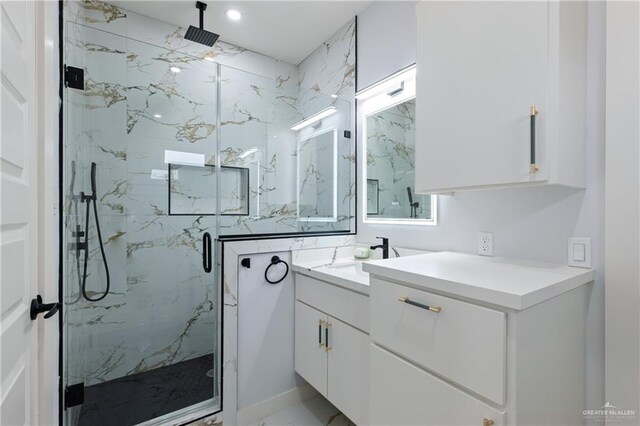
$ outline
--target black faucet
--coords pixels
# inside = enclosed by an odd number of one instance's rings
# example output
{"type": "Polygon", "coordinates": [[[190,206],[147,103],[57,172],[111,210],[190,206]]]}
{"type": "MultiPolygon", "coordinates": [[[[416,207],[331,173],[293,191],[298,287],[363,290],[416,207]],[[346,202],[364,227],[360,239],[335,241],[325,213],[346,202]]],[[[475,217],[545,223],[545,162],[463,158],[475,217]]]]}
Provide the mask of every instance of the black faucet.
{"type": "Polygon", "coordinates": [[[378,245],[374,245],[369,248],[372,250],[376,250],[374,249],[382,248],[383,252],[383,259],[388,259],[389,257],[389,239],[384,237],[375,237],[382,240],[382,244],[378,245]]]}

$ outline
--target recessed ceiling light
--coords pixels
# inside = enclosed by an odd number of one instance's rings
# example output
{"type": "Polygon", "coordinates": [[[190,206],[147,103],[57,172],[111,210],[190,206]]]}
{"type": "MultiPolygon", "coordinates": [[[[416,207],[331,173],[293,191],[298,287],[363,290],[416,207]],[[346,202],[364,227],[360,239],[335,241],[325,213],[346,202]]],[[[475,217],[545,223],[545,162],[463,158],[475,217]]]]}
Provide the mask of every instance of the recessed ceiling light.
{"type": "Polygon", "coordinates": [[[331,96],[332,98],[336,98],[339,96],[336,94],[332,94],[331,96]]]}
{"type": "Polygon", "coordinates": [[[154,117],[157,118],[161,118],[163,117],[159,114],[154,114],[154,117]]]}
{"type": "Polygon", "coordinates": [[[179,73],[181,70],[181,69],[175,66],[171,66],[173,67],[170,67],[170,70],[175,73],[179,73]]]}
{"type": "Polygon", "coordinates": [[[242,14],[238,10],[232,9],[230,9],[226,11],[226,15],[230,20],[237,21],[241,19],[242,18],[242,14]]]}

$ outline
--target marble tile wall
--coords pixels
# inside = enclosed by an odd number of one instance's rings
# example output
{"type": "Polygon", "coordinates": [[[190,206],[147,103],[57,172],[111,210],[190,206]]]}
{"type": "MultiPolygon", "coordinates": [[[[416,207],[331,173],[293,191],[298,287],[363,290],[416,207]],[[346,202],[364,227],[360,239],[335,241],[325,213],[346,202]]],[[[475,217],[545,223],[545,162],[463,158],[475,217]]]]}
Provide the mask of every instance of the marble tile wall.
{"type": "MultiPolygon", "coordinates": [[[[84,381],[87,386],[214,352],[218,317],[218,294],[213,276],[202,273],[199,237],[206,229],[215,235],[215,220],[197,216],[167,217],[167,180],[154,175],[153,170],[166,170],[163,155],[165,149],[188,150],[212,157],[215,150],[215,137],[209,117],[215,117],[216,67],[207,61],[182,59],[180,74],[171,72],[170,63],[157,59],[166,54],[166,50],[84,26],[67,23],[68,50],[67,63],[84,64],[87,73],[85,91],[66,90],[66,170],[75,160],[78,178],[72,191],[68,177],[68,232],[78,225],[84,230],[86,205],[73,197],[81,191],[89,192],[89,168],[92,161],[97,164],[97,187],[99,214],[111,280],[109,295],[100,302],[89,302],[79,297],[84,253],[80,253],[80,266],[72,249],[68,254],[66,292],[67,338],[69,358],[69,383],[84,381]]],[[[99,296],[106,287],[105,271],[96,237],[95,218],[90,214],[88,272],[86,289],[91,298],[99,296]]]]}
{"type": "MultiPolygon", "coordinates": [[[[65,91],[65,244],[75,241],[71,232],[84,228],[86,205],[75,196],[90,189],[89,174],[91,161],[97,164],[99,214],[111,279],[110,294],[101,302],[89,303],[80,297],[83,253],[68,249],[65,261],[67,383],[85,382],[86,386],[214,352],[220,314],[215,274],[202,273],[201,235],[291,232],[354,229],[354,139],[341,138],[339,173],[343,183],[338,193],[340,215],[337,222],[307,224],[296,219],[296,146],[301,136],[289,130],[292,123],[331,104],[340,111],[326,125],[353,130],[354,25],[350,23],[298,67],[220,41],[210,48],[183,40],[184,30],[105,3],[66,1],[65,6],[65,63],[86,69],[84,93],[70,89],[65,91]],[[216,165],[217,90],[221,90],[222,106],[220,113],[221,165],[249,168],[249,215],[216,217],[196,215],[168,216],[167,168],[163,156],[165,149],[202,154],[209,165],[216,165]],[[179,73],[171,72],[173,65],[181,68],[179,73]]],[[[96,238],[95,219],[90,217],[87,292],[95,298],[106,288],[105,272],[96,238]]],[[[184,208],[210,203],[179,190],[184,208]]]]}
{"type": "Polygon", "coordinates": [[[355,43],[355,19],[351,19],[344,26],[300,63],[298,67],[298,79],[301,90],[297,106],[303,117],[332,105],[337,108],[338,113],[321,122],[319,126],[301,131],[298,138],[303,141],[311,133],[317,133],[325,129],[336,128],[338,133],[338,152],[337,179],[340,183],[337,188],[338,214],[337,221],[326,225],[330,230],[355,229],[356,181],[355,94],[355,72],[356,66],[355,43]],[[345,137],[345,130],[350,132],[351,138],[345,137]]]}

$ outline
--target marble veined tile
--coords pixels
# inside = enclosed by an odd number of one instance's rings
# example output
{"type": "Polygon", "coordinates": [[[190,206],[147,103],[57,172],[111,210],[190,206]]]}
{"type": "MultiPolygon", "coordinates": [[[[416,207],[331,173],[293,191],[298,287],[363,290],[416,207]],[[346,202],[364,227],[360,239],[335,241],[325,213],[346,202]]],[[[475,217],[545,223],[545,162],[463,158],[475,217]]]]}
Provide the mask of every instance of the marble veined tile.
{"type": "Polygon", "coordinates": [[[352,101],[355,88],[355,20],[352,20],[323,44],[299,65],[299,86],[329,95],[334,94],[352,101]]]}

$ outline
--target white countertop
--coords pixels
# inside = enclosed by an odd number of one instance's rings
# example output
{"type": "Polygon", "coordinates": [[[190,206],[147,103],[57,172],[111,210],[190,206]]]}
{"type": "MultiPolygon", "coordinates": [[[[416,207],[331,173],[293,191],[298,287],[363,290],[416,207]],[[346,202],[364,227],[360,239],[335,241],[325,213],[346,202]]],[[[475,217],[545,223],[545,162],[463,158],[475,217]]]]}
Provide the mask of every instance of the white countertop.
{"type": "MultiPolygon", "coordinates": [[[[297,250],[292,252],[292,271],[299,273],[369,296],[369,274],[363,270],[363,265],[381,255],[380,251],[372,252],[372,259],[361,260],[353,258],[354,246],[343,246],[341,247],[306,250],[297,250]]],[[[408,256],[425,253],[425,251],[394,247],[390,250],[393,255],[408,256]]]]}
{"type": "Polygon", "coordinates": [[[345,260],[338,261],[339,266],[329,265],[316,266],[296,264],[292,265],[293,271],[333,284],[364,295],[369,295],[369,274],[362,271],[362,261],[345,260]]]}
{"type": "Polygon", "coordinates": [[[441,292],[517,310],[522,310],[590,282],[594,280],[595,274],[593,270],[538,262],[495,257],[486,257],[468,254],[449,252],[438,252],[427,254],[366,262],[362,268],[373,276],[404,282],[413,287],[441,292]]]}

